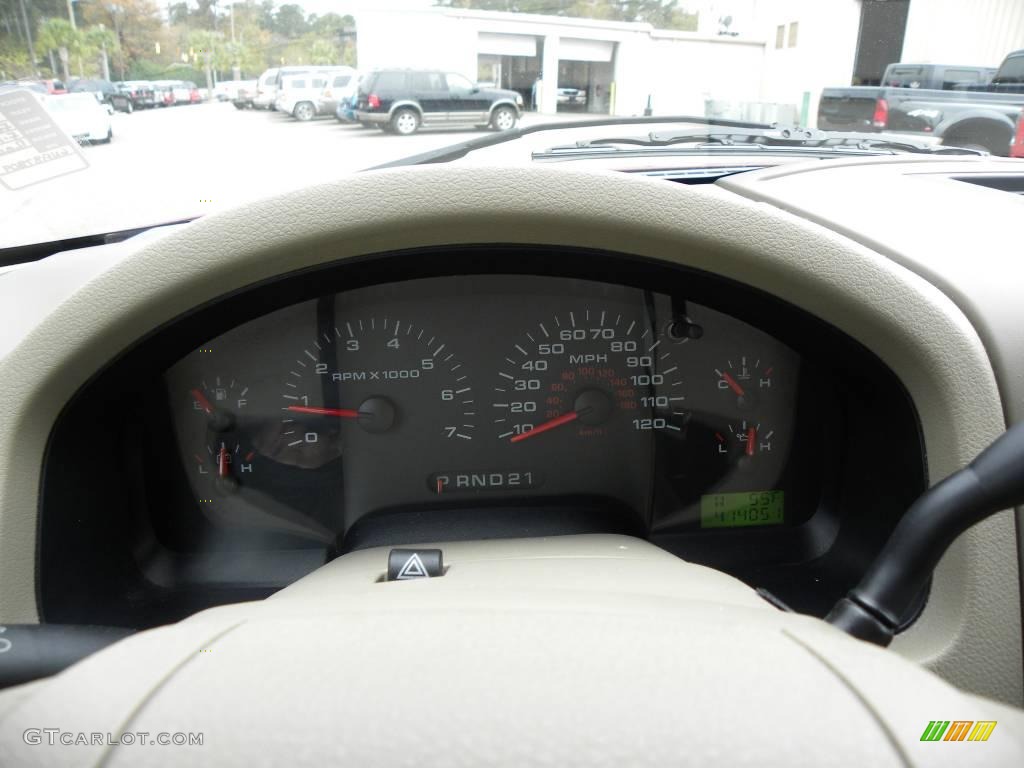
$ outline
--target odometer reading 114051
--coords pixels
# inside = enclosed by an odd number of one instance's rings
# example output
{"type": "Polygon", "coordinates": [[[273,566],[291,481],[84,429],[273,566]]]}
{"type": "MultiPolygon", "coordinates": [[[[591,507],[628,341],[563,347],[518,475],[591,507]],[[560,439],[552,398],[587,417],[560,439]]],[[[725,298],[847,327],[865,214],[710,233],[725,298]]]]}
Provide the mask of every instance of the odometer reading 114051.
{"type": "Polygon", "coordinates": [[[701,501],[700,519],[702,528],[724,528],[769,525],[779,525],[784,523],[784,493],[780,490],[767,491],[711,494],[702,496],[701,501]]]}

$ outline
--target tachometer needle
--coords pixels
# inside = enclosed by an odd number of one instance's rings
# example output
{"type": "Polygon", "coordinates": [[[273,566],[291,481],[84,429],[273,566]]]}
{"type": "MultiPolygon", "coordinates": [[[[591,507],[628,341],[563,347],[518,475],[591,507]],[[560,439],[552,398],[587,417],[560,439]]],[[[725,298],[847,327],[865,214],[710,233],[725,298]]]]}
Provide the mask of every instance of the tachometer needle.
{"type": "Polygon", "coordinates": [[[321,407],[299,406],[288,406],[287,410],[294,412],[317,415],[331,416],[341,418],[356,419],[361,415],[359,411],[351,409],[329,408],[321,407]]]}
{"type": "Polygon", "coordinates": [[[743,397],[745,393],[741,385],[727,372],[723,372],[722,377],[732,391],[739,397],[743,397]]]}
{"type": "Polygon", "coordinates": [[[201,390],[197,388],[191,390],[191,394],[202,410],[209,415],[213,414],[214,408],[201,390]]]}
{"type": "Polygon", "coordinates": [[[536,435],[549,431],[558,427],[572,422],[579,418],[582,412],[576,411],[572,411],[539,424],[530,431],[521,433],[510,438],[510,443],[516,443],[536,435]]]}
{"type": "Polygon", "coordinates": [[[755,427],[750,427],[747,431],[747,436],[745,450],[746,456],[753,456],[757,433],[755,427]]]}

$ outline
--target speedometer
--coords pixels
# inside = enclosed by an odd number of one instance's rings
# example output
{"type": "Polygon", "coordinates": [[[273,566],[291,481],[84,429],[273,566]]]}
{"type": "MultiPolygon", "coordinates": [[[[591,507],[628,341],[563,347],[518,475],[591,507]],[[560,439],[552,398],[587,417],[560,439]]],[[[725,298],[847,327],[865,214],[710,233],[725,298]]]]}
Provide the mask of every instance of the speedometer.
{"type": "MultiPolygon", "coordinates": [[[[606,309],[586,309],[558,314],[525,332],[507,357],[494,388],[494,421],[499,439],[515,444],[556,432],[581,440],[598,440],[618,430],[683,432],[688,415],[685,406],[686,379],[669,334],[656,331],[641,318],[606,309]]],[[[552,434],[548,439],[565,440],[552,434]]]]}
{"type": "Polygon", "coordinates": [[[281,419],[274,452],[278,461],[304,467],[320,466],[340,455],[342,442],[365,440],[400,440],[427,446],[430,440],[471,441],[475,430],[476,405],[466,371],[446,343],[422,327],[394,317],[352,318],[328,329],[296,351],[281,389],[281,419]]]}

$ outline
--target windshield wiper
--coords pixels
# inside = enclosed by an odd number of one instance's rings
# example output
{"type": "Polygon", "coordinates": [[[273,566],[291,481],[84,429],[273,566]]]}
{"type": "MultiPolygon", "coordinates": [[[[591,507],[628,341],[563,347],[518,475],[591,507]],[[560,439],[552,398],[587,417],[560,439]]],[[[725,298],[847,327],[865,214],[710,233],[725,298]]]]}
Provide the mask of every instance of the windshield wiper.
{"type": "Polygon", "coordinates": [[[476,150],[509,142],[531,134],[550,131],[621,125],[666,124],[678,123],[735,128],[769,130],[772,126],[761,123],[692,116],[677,116],[653,117],[603,118],[553,122],[523,127],[484,136],[371,167],[365,170],[375,170],[413,165],[450,162],[461,158],[476,150]]]}
{"type": "Polygon", "coordinates": [[[983,151],[940,145],[877,133],[833,132],[789,126],[746,126],[728,130],[709,130],[700,128],[664,134],[652,132],[644,136],[614,137],[580,141],[570,145],[557,146],[531,155],[536,160],[564,159],[612,155],[619,157],[645,155],[668,148],[678,152],[683,145],[696,145],[685,148],[686,154],[703,154],[709,152],[727,152],[741,154],[755,152],[828,154],[835,155],[872,155],[906,153],[952,155],[986,155],[983,151]]]}

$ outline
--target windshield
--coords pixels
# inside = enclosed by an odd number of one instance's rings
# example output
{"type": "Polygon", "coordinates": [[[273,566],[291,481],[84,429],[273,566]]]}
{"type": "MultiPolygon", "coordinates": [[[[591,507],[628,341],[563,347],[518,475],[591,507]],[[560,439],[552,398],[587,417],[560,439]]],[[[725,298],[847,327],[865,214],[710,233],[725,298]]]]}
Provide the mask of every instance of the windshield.
{"type": "MultiPolygon", "coordinates": [[[[911,143],[968,147],[1004,156],[1024,155],[1016,125],[1024,99],[1024,1],[1004,0],[952,3],[942,0],[301,0],[297,2],[188,0],[163,4],[150,0],[0,0],[0,248],[137,228],[186,219],[482,137],[555,122],[558,131],[514,138],[507,147],[475,151],[456,162],[580,162],[579,153],[549,151],[582,142],[641,137],[656,129],[646,125],[572,126],[604,118],[688,116],[704,120],[799,126],[831,132],[895,135],[885,151],[903,151],[911,143]],[[19,87],[32,87],[54,104],[42,114],[59,113],[67,92],[91,92],[109,121],[89,135],[69,136],[65,151],[81,155],[72,173],[32,142],[31,125],[19,123],[16,101],[3,101],[19,87]],[[26,163],[34,167],[31,185],[17,181],[26,163]]],[[[811,149],[789,156],[781,148],[739,161],[729,138],[705,142],[699,136],[685,143],[661,140],[629,146],[630,156],[668,170],[728,162],[747,169],[769,162],[806,161],[811,149]]],[[[668,121],[658,135],[695,125],[668,121]]]]}

